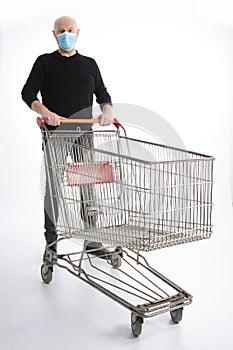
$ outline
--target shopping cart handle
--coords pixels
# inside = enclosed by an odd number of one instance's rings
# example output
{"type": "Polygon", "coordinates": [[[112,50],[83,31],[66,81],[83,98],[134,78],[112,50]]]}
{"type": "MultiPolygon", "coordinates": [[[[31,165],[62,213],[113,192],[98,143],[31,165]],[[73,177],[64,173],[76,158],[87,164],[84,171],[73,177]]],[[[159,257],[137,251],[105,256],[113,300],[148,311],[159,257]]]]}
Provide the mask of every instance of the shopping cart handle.
{"type": "MultiPolygon", "coordinates": [[[[99,123],[99,118],[83,119],[72,119],[60,117],[60,124],[90,124],[99,123]]],[[[44,125],[46,122],[45,118],[37,117],[37,123],[40,129],[43,129],[44,125]]],[[[116,128],[119,129],[121,125],[119,121],[115,118],[114,117],[113,123],[116,128]]]]}
{"type": "Polygon", "coordinates": [[[113,123],[113,124],[118,130],[121,126],[121,123],[117,120],[119,119],[114,118],[113,123]]]}
{"type": "Polygon", "coordinates": [[[44,124],[44,120],[42,118],[38,117],[37,117],[36,121],[38,126],[39,126],[40,129],[43,129],[44,124]]]}

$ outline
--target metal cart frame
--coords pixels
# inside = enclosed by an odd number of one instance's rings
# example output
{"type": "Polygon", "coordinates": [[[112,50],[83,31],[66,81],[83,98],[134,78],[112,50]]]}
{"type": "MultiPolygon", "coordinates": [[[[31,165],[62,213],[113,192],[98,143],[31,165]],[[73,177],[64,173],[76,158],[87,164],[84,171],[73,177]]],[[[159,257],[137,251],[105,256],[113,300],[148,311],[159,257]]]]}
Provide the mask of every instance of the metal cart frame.
{"type": "Polygon", "coordinates": [[[46,246],[41,272],[44,283],[51,283],[54,265],[66,270],[131,311],[131,328],[134,336],[140,336],[144,319],[169,311],[174,323],[178,323],[182,318],[183,307],[192,302],[192,295],[152,268],[140,251],[149,251],[184,243],[210,238],[212,231],[211,215],[212,211],[213,157],[176,148],[159,145],[122,136],[119,131],[94,131],[89,132],[71,131],[49,131],[42,125],[43,144],[48,149],[45,153],[45,164],[52,202],[56,201],[59,206],[59,219],[55,215],[53,207],[53,218],[57,226],[58,240],[46,246]],[[53,249],[54,244],[61,243],[68,240],[81,241],[81,249],[69,253],[57,254],[53,249]],[[97,258],[92,251],[86,249],[89,240],[102,242],[106,247],[114,247],[110,252],[97,258]],[[90,204],[91,211],[88,215],[96,217],[94,226],[80,220],[80,210],[84,201],[90,204]],[[84,199],[78,193],[86,186],[95,187],[94,196],[84,199]],[[94,139],[93,146],[79,143],[76,138],[84,137],[94,139]],[[74,161],[71,155],[73,147],[86,157],[74,161]]]}

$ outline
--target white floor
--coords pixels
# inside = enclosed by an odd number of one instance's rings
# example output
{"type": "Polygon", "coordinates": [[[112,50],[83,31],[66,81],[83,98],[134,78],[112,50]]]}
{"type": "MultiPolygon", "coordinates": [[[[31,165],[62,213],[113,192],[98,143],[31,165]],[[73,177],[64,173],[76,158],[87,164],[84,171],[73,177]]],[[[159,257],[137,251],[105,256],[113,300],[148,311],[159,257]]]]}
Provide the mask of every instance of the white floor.
{"type": "Polygon", "coordinates": [[[36,203],[33,209],[27,208],[32,227],[37,227],[32,232],[29,227],[25,228],[26,214],[22,207],[18,214],[24,212],[20,219],[14,215],[10,218],[5,216],[1,241],[1,255],[0,274],[1,278],[0,297],[0,348],[4,350],[28,350],[47,349],[51,347],[58,349],[104,349],[170,349],[174,350],[193,349],[229,350],[233,348],[232,323],[233,300],[232,295],[232,208],[221,208],[219,204],[215,210],[215,227],[213,237],[209,240],[174,247],[152,252],[147,255],[150,264],[194,296],[193,303],[185,308],[182,321],[178,325],[172,324],[168,313],[150,319],[146,319],[143,325],[143,332],[139,338],[134,338],[131,333],[130,324],[130,312],[62,269],[56,268],[51,284],[47,285],[41,282],[40,274],[41,256],[43,248],[43,240],[40,235],[40,215],[32,214],[35,208],[40,207],[36,203]]]}

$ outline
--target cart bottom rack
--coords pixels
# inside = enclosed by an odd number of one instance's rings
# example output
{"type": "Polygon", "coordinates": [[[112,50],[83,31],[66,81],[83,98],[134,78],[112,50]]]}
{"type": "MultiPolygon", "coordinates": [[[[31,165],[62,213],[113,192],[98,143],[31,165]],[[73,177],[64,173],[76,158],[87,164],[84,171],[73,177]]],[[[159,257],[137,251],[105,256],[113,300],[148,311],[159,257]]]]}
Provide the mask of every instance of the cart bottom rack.
{"type": "MultiPolygon", "coordinates": [[[[52,281],[54,265],[64,269],[128,309],[131,313],[131,327],[133,335],[137,337],[141,334],[144,319],[158,315],[169,311],[171,318],[174,323],[179,323],[182,318],[183,307],[192,302],[192,296],[184,290],[150,266],[147,260],[141,253],[120,247],[109,249],[110,253],[101,258],[94,255],[92,250],[86,252],[86,245],[88,241],[84,241],[83,247],[79,250],[74,252],[62,254],[56,254],[48,244],[44,256],[44,260],[41,269],[41,275],[44,282],[49,283],[52,281]]],[[[60,235],[58,241],[63,241],[69,238],[60,235]]]]}

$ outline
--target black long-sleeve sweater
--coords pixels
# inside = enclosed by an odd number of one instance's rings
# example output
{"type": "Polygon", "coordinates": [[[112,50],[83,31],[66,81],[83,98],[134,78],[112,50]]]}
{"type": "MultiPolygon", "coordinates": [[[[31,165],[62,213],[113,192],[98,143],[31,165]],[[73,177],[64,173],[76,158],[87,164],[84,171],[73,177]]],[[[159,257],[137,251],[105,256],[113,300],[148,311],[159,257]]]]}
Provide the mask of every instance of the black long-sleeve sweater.
{"type": "MultiPolygon", "coordinates": [[[[94,59],[82,55],[77,52],[74,56],[68,57],[63,56],[57,51],[49,54],[45,54],[38,57],[33,66],[29,76],[22,90],[22,98],[30,108],[33,101],[38,100],[38,92],[41,92],[42,103],[51,111],[63,117],[69,117],[76,113],[75,118],[92,118],[92,113],[93,95],[95,94],[97,103],[100,104],[101,110],[104,104],[111,104],[111,98],[104,84],[98,67],[94,59]]],[[[72,128],[69,124],[68,129],[72,128]]]]}

